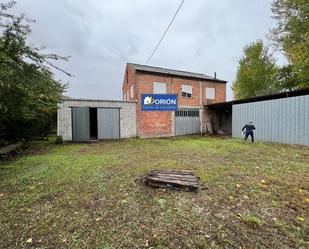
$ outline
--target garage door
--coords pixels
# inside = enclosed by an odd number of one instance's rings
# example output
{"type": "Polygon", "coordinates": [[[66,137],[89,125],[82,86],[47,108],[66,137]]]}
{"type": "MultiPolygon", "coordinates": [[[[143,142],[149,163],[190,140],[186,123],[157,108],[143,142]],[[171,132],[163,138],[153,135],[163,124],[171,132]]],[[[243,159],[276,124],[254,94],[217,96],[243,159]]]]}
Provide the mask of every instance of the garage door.
{"type": "Polygon", "coordinates": [[[98,127],[98,139],[119,139],[120,137],[120,116],[119,109],[111,108],[99,108],[97,109],[98,127]]]}
{"type": "Polygon", "coordinates": [[[89,125],[89,108],[87,107],[73,107],[72,110],[72,140],[78,142],[84,142],[89,141],[89,135],[90,137],[89,130],[90,132],[89,125]]]}
{"type": "Polygon", "coordinates": [[[199,109],[197,108],[186,108],[184,109],[177,109],[179,110],[175,112],[175,135],[198,134],[200,133],[200,124],[199,109]]]}

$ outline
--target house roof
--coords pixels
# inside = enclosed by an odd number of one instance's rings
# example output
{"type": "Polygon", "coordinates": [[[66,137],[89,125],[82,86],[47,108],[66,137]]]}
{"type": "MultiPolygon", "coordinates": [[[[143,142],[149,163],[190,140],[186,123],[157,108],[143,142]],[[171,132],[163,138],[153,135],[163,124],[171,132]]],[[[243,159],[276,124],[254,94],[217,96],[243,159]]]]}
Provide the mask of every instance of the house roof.
{"type": "Polygon", "coordinates": [[[62,101],[77,101],[84,102],[82,101],[91,102],[119,102],[124,103],[122,102],[129,103],[136,103],[136,101],[129,101],[117,100],[101,99],[95,99],[83,98],[79,98],[69,97],[65,96],[67,97],[62,98],[62,101]]]}
{"type": "Polygon", "coordinates": [[[216,82],[221,83],[227,83],[227,81],[215,78],[204,74],[198,73],[189,72],[185,71],[170,69],[158,67],[143,65],[132,63],[128,63],[126,64],[132,66],[135,70],[143,72],[147,72],[157,74],[170,75],[175,76],[179,76],[189,78],[193,78],[203,80],[207,80],[216,82]]]}
{"type": "Polygon", "coordinates": [[[265,101],[269,100],[285,98],[294,97],[298,96],[309,95],[309,88],[302,88],[304,89],[300,89],[292,91],[281,92],[273,94],[266,95],[249,98],[246,99],[234,100],[226,102],[222,102],[211,104],[206,105],[207,107],[211,109],[215,109],[219,110],[220,109],[224,109],[228,108],[231,109],[232,105],[239,104],[249,103],[254,102],[265,101]]]}

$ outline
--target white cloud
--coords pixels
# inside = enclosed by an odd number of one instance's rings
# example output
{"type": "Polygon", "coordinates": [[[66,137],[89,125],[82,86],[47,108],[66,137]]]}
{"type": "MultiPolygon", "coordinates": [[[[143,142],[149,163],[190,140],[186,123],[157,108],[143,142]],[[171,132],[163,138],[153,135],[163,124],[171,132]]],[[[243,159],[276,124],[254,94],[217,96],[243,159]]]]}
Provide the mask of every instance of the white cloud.
{"type": "MultiPolygon", "coordinates": [[[[55,73],[57,77],[65,81],[70,80],[68,95],[75,97],[83,97],[113,99],[121,99],[121,85],[126,61],[144,64],[178,6],[181,0],[172,0],[168,1],[160,0],[120,0],[106,1],[56,0],[51,1],[19,0],[15,12],[22,12],[37,21],[33,26],[33,30],[30,41],[39,46],[43,45],[47,47],[46,51],[72,56],[71,60],[67,63],[58,64],[76,76],[70,79],[59,73],[55,73]]],[[[167,35],[156,53],[151,60],[150,65],[199,72],[211,75],[216,71],[217,77],[229,81],[229,88],[235,76],[239,59],[242,55],[243,46],[258,39],[265,39],[265,35],[274,23],[271,17],[270,0],[256,0],[252,1],[240,0],[220,0],[216,1],[194,0],[186,0],[167,35]]],[[[228,89],[228,99],[232,98],[232,91],[228,89]]]]}

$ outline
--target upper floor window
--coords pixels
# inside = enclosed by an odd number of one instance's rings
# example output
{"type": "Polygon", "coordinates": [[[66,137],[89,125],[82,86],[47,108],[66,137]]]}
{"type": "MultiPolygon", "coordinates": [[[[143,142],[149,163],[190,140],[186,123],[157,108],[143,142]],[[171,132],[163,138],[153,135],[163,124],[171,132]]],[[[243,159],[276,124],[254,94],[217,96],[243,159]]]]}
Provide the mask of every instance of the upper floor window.
{"type": "Polygon", "coordinates": [[[127,100],[126,97],[126,93],[124,93],[123,96],[123,100],[126,101],[127,100]]]}
{"type": "Polygon", "coordinates": [[[130,88],[130,97],[133,98],[134,93],[133,84],[132,84],[130,88]]]}
{"type": "Polygon", "coordinates": [[[184,97],[191,98],[192,96],[192,86],[188,85],[182,85],[181,89],[182,91],[182,97],[184,97]]]}
{"type": "Polygon", "coordinates": [[[129,89],[128,89],[126,94],[127,100],[128,102],[130,100],[130,96],[129,89]]]}
{"type": "Polygon", "coordinates": [[[205,89],[205,93],[206,99],[215,99],[215,88],[206,87],[205,89]]]}
{"type": "Polygon", "coordinates": [[[166,94],[166,83],[154,82],[153,83],[153,93],[156,94],[166,94]]]}

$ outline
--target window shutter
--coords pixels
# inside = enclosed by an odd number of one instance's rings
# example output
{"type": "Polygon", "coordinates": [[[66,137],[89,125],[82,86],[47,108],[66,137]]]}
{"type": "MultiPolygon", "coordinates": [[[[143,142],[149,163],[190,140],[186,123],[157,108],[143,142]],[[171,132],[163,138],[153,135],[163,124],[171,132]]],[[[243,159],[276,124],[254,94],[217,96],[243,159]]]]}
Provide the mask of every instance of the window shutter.
{"type": "Polygon", "coordinates": [[[192,95],[192,86],[188,85],[182,85],[182,92],[188,93],[192,95]]]}
{"type": "Polygon", "coordinates": [[[153,83],[153,93],[156,94],[166,94],[166,83],[154,82],[153,83]]]}
{"type": "Polygon", "coordinates": [[[205,89],[206,95],[206,99],[215,99],[215,88],[211,88],[207,87],[205,89]]]}

